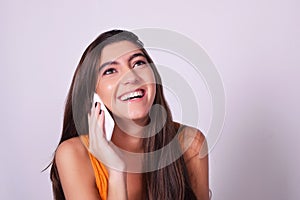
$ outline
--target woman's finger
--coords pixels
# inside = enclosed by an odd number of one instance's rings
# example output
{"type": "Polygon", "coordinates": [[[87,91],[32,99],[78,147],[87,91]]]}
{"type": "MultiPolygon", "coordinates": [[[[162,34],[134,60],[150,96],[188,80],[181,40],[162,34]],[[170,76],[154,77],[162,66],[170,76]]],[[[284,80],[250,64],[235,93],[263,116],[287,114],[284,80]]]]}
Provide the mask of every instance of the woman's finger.
{"type": "Polygon", "coordinates": [[[91,110],[92,116],[90,117],[89,128],[90,142],[95,144],[96,145],[100,143],[98,142],[102,143],[104,142],[103,139],[105,139],[104,120],[104,115],[102,111],[101,113],[101,107],[100,103],[96,103],[94,108],[91,110]]]}

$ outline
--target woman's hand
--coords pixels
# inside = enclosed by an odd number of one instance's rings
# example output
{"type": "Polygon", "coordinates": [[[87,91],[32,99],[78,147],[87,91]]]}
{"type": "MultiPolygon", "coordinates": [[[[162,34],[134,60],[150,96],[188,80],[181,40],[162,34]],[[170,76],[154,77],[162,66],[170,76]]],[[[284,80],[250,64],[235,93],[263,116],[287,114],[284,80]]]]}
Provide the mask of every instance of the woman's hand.
{"type": "Polygon", "coordinates": [[[95,106],[92,106],[91,112],[90,112],[88,116],[89,132],[89,151],[101,162],[107,167],[108,167],[108,171],[111,172],[111,170],[116,170],[120,172],[126,171],[125,170],[125,164],[121,158],[121,152],[119,151],[115,148],[113,148],[112,143],[106,140],[104,123],[105,117],[105,116],[104,112],[99,109],[101,109],[101,105],[97,102],[95,106]]]}

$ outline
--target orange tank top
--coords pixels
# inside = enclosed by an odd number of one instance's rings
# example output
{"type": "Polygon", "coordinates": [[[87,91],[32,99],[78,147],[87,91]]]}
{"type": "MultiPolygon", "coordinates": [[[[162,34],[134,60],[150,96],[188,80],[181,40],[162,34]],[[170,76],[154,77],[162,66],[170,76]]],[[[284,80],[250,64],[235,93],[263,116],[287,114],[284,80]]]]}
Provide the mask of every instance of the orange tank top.
{"type": "MultiPolygon", "coordinates": [[[[108,189],[108,174],[107,170],[104,165],[100,162],[89,152],[89,157],[92,165],[95,177],[96,183],[99,193],[100,196],[102,200],[106,200],[107,199],[108,189]]],[[[88,135],[83,135],[79,137],[81,138],[81,140],[88,149],[89,146],[89,142],[88,135]]]]}

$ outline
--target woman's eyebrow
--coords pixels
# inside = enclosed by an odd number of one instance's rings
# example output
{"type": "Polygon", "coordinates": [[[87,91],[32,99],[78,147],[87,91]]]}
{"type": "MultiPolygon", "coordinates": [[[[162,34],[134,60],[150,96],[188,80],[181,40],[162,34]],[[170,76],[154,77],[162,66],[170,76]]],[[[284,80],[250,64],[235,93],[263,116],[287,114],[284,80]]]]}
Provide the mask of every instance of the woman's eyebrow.
{"type": "Polygon", "coordinates": [[[99,70],[97,71],[99,71],[103,68],[108,65],[115,65],[119,63],[115,61],[110,61],[103,63],[99,68],[99,70]]]}
{"type": "Polygon", "coordinates": [[[142,53],[136,53],[130,56],[128,61],[130,62],[131,60],[137,57],[141,56],[145,58],[146,58],[144,54],[142,53]]]}
{"type": "MultiPolygon", "coordinates": [[[[108,65],[115,65],[119,63],[116,61],[109,61],[104,63],[99,67],[99,71],[103,68],[108,65]]],[[[135,58],[141,56],[145,58],[147,57],[142,53],[134,53],[136,54],[132,54],[129,58],[128,60],[129,62],[135,58]]]]}

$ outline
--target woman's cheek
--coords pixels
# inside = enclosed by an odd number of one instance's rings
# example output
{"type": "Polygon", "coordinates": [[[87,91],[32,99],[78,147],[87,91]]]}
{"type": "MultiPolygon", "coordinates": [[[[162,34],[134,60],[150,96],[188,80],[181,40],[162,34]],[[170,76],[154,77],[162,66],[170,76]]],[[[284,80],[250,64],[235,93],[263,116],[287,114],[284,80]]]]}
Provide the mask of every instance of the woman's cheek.
{"type": "Polygon", "coordinates": [[[155,77],[153,71],[149,68],[147,68],[142,74],[141,72],[141,76],[144,81],[148,84],[155,84],[155,77]]]}
{"type": "Polygon", "coordinates": [[[110,108],[111,108],[111,105],[114,100],[113,97],[114,97],[113,93],[114,95],[114,88],[115,88],[114,84],[110,83],[102,83],[98,89],[98,94],[100,94],[100,97],[105,105],[110,108]]]}

